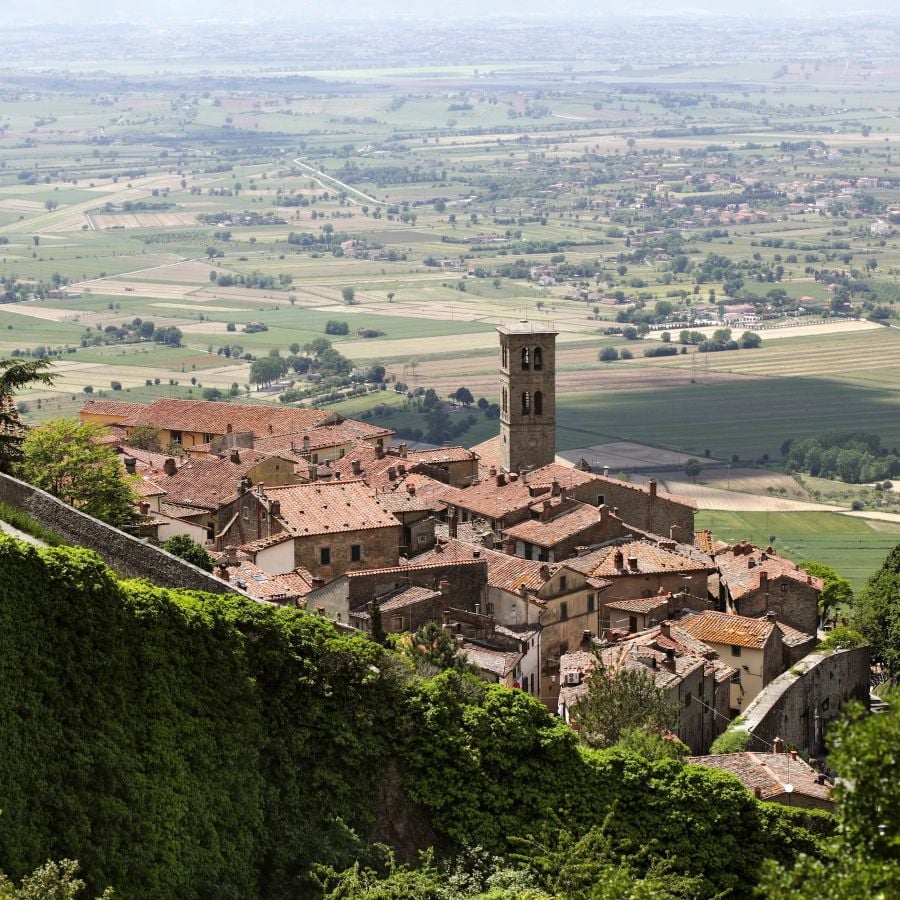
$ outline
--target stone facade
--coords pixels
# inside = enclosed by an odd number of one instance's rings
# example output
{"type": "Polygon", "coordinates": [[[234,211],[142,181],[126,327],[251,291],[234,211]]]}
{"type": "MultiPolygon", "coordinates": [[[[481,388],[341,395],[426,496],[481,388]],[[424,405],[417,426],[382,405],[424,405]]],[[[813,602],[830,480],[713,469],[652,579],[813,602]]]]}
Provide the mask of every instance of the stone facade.
{"type": "Polygon", "coordinates": [[[759,590],[746,593],[734,601],[730,605],[734,612],[743,616],[758,617],[771,611],[777,614],[779,620],[807,634],[816,634],[818,622],[818,600],[820,591],[814,586],[792,578],[778,577],[765,581],[759,590]]]}
{"type": "Polygon", "coordinates": [[[553,462],[555,458],[555,351],[556,331],[525,321],[512,325],[499,326],[501,359],[500,370],[501,392],[501,468],[507,472],[521,472],[530,471],[553,462]]]}

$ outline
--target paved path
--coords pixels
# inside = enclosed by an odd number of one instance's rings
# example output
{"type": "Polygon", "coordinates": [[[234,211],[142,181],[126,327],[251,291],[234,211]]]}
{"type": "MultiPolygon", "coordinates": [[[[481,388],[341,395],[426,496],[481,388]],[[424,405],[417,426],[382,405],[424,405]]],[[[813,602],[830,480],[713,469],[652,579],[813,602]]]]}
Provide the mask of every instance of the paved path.
{"type": "Polygon", "coordinates": [[[359,205],[361,201],[357,198],[363,198],[363,202],[374,204],[378,206],[385,206],[385,203],[345,183],[326,173],[316,169],[304,162],[301,157],[293,160],[294,164],[303,169],[305,174],[309,175],[323,187],[333,191],[336,184],[348,193],[347,199],[359,205]]]}
{"type": "Polygon", "coordinates": [[[10,536],[31,544],[42,547],[48,547],[46,543],[30,535],[23,532],[6,522],[0,519],[0,530],[10,536]]]}

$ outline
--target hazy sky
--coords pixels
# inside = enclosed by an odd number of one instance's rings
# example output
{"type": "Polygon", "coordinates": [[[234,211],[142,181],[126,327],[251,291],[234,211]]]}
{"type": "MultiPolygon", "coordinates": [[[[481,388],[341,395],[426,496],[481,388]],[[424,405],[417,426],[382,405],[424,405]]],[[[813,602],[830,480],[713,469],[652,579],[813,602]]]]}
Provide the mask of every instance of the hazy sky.
{"type": "Polygon", "coordinates": [[[463,18],[564,16],[593,18],[621,14],[624,7],[630,14],[643,15],[656,14],[770,16],[800,15],[804,17],[869,13],[900,16],[900,0],[725,0],[637,0],[626,5],[619,0],[555,0],[551,5],[545,0],[455,0],[450,4],[436,3],[432,0],[343,0],[329,4],[307,0],[137,0],[0,0],[0,6],[7,14],[3,18],[8,25],[41,23],[100,22],[180,22],[202,19],[241,21],[274,18],[290,19],[311,24],[317,21],[370,19],[385,16],[395,21],[399,18],[445,18],[449,21],[463,18]]]}

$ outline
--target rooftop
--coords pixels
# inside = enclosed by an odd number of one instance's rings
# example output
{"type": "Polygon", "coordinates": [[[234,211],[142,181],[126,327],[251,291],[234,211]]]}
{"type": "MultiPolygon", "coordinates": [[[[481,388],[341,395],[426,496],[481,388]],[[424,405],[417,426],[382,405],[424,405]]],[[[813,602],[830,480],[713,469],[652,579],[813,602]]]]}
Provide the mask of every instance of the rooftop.
{"type": "Polygon", "coordinates": [[[810,575],[800,568],[793,562],[775,555],[771,547],[764,550],[742,541],[729,549],[717,554],[715,560],[731,595],[734,600],[761,590],[761,574],[765,572],[765,577],[768,582],[784,579],[807,585],[810,589],[818,592],[823,589],[823,580],[810,575]]]}
{"type": "Polygon", "coordinates": [[[567,561],[571,567],[590,576],[611,577],[633,574],[652,574],[672,572],[707,572],[711,568],[708,564],[687,557],[672,550],[664,549],[657,544],[646,540],[636,540],[613,546],[603,547],[567,561]],[[621,566],[617,564],[617,554],[621,554],[621,566]],[[636,567],[629,561],[636,559],[636,567]]]}
{"type": "Polygon", "coordinates": [[[745,647],[751,649],[762,649],[768,641],[775,627],[774,623],[765,618],[757,619],[710,610],[698,614],[685,616],[678,624],[681,629],[696,638],[707,643],[745,647]]]}

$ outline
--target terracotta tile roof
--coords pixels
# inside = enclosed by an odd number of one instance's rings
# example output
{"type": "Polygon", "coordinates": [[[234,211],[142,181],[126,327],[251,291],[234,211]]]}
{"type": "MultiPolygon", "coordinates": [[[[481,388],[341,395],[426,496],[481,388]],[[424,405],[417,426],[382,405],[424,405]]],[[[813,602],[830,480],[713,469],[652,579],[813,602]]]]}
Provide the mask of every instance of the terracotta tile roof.
{"type": "Polygon", "coordinates": [[[505,536],[544,547],[552,547],[600,524],[600,515],[597,508],[588,504],[581,503],[565,510],[548,521],[541,521],[537,519],[530,519],[517,524],[504,531],[505,536]]]}
{"type": "Polygon", "coordinates": [[[492,466],[499,470],[500,466],[501,447],[500,436],[499,434],[470,448],[480,459],[479,466],[485,470],[489,469],[492,466]]]}
{"type": "Polygon", "coordinates": [[[709,659],[716,656],[716,651],[708,645],[682,628],[679,624],[670,621],[664,622],[636,634],[628,636],[620,643],[632,643],[636,645],[649,646],[662,650],[673,649],[679,652],[709,659]]]}
{"type": "MultiPolygon", "coordinates": [[[[486,533],[484,529],[477,527],[476,522],[457,522],[457,538],[463,542],[469,544],[481,544],[482,536],[486,533]]],[[[449,523],[437,521],[435,525],[435,534],[436,538],[450,539],[449,529],[450,531],[449,523]]]]}
{"type": "Polygon", "coordinates": [[[793,759],[790,753],[758,753],[745,752],[709,756],[689,757],[686,762],[727,772],[736,776],[752,792],[758,792],[762,801],[785,794],[785,785],[793,784],[793,792],[822,801],[830,801],[831,785],[818,783],[818,774],[801,758],[793,759]]]}
{"type": "Polygon", "coordinates": [[[98,400],[89,400],[84,403],[80,411],[81,414],[89,414],[120,417],[124,420],[138,413],[139,409],[146,408],[149,404],[134,403],[116,400],[96,399],[98,400]]]}
{"type": "Polygon", "coordinates": [[[397,519],[378,504],[371,489],[361,481],[336,481],[280,486],[274,486],[265,490],[271,500],[279,500],[281,508],[280,518],[288,532],[296,536],[350,532],[382,528],[400,528],[397,519]]]}
{"type": "Polygon", "coordinates": [[[714,554],[713,543],[713,536],[711,530],[703,530],[694,532],[694,545],[703,552],[711,556],[714,554]]]}
{"type": "Polygon", "coordinates": [[[806,633],[787,625],[780,621],[776,621],[776,626],[782,634],[782,640],[785,645],[792,647],[801,645],[816,640],[816,636],[806,633]]]}
{"type": "Polygon", "coordinates": [[[436,599],[441,596],[440,591],[436,591],[426,587],[418,586],[411,586],[390,596],[383,601],[379,601],[379,609],[383,612],[390,613],[423,602],[436,599]]]}
{"type": "Polygon", "coordinates": [[[498,486],[496,478],[489,478],[464,489],[448,487],[443,496],[447,503],[467,510],[477,515],[492,519],[500,519],[511,513],[529,509],[535,502],[536,498],[548,493],[550,489],[549,485],[536,488],[537,493],[533,493],[529,483],[520,478],[514,481],[507,480],[505,484],[498,486]]]}
{"type": "Polygon", "coordinates": [[[550,564],[527,560],[490,549],[471,545],[458,540],[451,540],[445,544],[417,557],[416,561],[441,561],[445,564],[452,562],[467,561],[478,559],[486,561],[489,585],[510,592],[516,592],[522,587],[532,591],[539,589],[546,582],[540,571],[546,566],[551,574],[558,570],[562,564],[550,564]]]}
{"type": "Polygon", "coordinates": [[[128,455],[136,460],[136,470],[150,475],[163,473],[166,459],[171,458],[178,469],[187,461],[187,457],[162,453],[157,453],[136,448],[126,444],[121,444],[120,449],[123,457],[128,455]]]}
{"type": "Polygon", "coordinates": [[[445,464],[454,462],[475,461],[477,454],[473,451],[460,446],[453,446],[423,450],[410,450],[407,454],[407,461],[411,460],[417,463],[426,463],[445,464]]]}
{"type": "Polygon", "coordinates": [[[769,583],[782,579],[787,579],[796,583],[808,585],[809,589],[819,592],[823,589],[823,580],[810,575],[789,560],[776,556],[768,550],[762,550],[746,543],[736,545],[730,550],[717,554],[715,561],[733,599],[737,600],[746,595],[760,590],[760,573],[765,572],[769,583]]]}
{"type": "MultiPolygon", "coordinates": [[[[411,570],[427,570],[447,568],[447,561],[440,555],[432,556],[424,554],[416,557],[414,562],[405,563],[398,566],[373,569],[358,570],[346,573],[343,577],[352,578],[368,577],[374,574],[380,575],[387,574],[404,574],[411,570]]],[[[486,561],[481,558],[451,560],[450,564],[454,566],[477,566],[486,568],[486,561]]]]}
{"type": "Polygon", "coordinates": [[[220,435],[227,433],[229,424],[234,432],[252,432],[256,438],[272,434],[285,434],[299,432],[312,427],[329,416],[323,411],[310,409],[196,400],[185,400],[170,398],[161,398],[148,405],[134,404],[135,409],[119,423],[127,426],[148,425],[164,429],[220,435]]]}
{"type": "Polygon", "coordinates": [[[156,483],[146,476],[141,476],[132,482],[132,487],[136,494],[141,497],[158,496],[166,495],[166,491],[156,483]]]}
{"type": "Polygon", "coordinates": [[[269,456],[250,450],[241,450],[239,462],[233,462],[231,457],[201,457],[189,459],[172,476],[162,475],[154,478],[166,493],[167,502],[213,510],[234,498],[238,491],[241,479],[252,469],[269,456]]]}
{"type": "Polygon", "coordinates": [[[714,644],[738,646],[754,649],[762,649],[768,641],[774,629],[774,624],[766,619],[757,619],[710,610],[698,614],[686,616],[678,622],[681,629],[701,641],[714,644]]]}
{"type": "Polygon", "coordinates": [[[274,602],[283,602],[302,599],[312,590],[312,576],[306,569],[300,568],[292,572],[275,575],[266,572],[251,562],[245,560],[239,562],[237,566],[231,566],[226,569],[230,582],[241,588],[253,597],[274,602]]]}
{"type": "Polygon", "coordinates": [[[523,653],[514,651],[507,651],[485,647],[463,640],[460,645],[460,649],[465,655],[470,664],[484,671],[489,672],[501,679],[506,678],[516,667],[521,661],[523,653]]]}
{"type": "Polygon", "coordinates": [[[604,603],[604,607],[608,609],[613,609],[624,612],[646,614],[662,609],[666,609],[671,601],[669,595],[665,595],[661,596],[657,596],[648,598],[639,598],[615,600],[604,603]]]}
{"type": "Polygon", "coordinates": [[[200,515],[202,511],[195,507],[183,506],[183,505],[162,501],[160,504],[160,513],[170,518],[179,519],[188,519],[200,515]]]}
{"type": "Polygon", "coordinates": [[[270,452],[288,452],[298,455],[307,449],[311,452],[361,441],[390,437],[395,433],[390,429],[350,419],[335,425],[314,425],[302,431],[272,435],[265,435],[254,438],[254,449],[270,452]]]}
{"type": "Polygon", "coordinates": [[[601,548],[567,561],[571,567],[591,576],[612,577],[630,574],[651,574],[671,572],[708,571],[710,567],[708,564],[692,559],[671,550],[666,550],[654,543],[644,540],[638,540],[601,548]],[[624,568],[618,568],[615,564],[617,551],[622,553],[624,568]],[[637,570],[631,569],[628,560],[633,557],[637,557],[637,570]]]}

